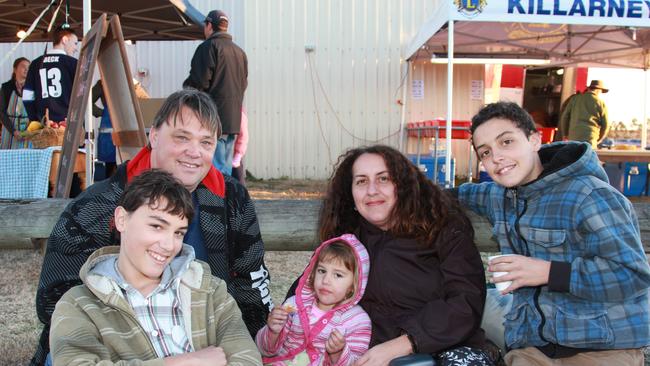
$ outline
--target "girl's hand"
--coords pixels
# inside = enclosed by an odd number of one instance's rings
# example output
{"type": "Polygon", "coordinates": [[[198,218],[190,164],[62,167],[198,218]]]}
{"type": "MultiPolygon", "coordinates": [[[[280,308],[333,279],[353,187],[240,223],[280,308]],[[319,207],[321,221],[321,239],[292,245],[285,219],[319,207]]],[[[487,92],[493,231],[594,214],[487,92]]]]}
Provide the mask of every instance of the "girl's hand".
{"type": "Polygon", "coordinates": [[[326,343],[326,351],[329,355],[330,359],[332,363],[336,363],[338,360],[344,348],[346,343],[345,338],[339,331],[335,329],[330,334],[326,343]]]}
{"type": "Polygon", "coordinates": [[[279,334],[281,330],[282,330],[288,319],[288,313],[281,307],[274,307],[274,308],[269,315],[267,319],[267,325],[270,331],[275,334],[279,334]]]}

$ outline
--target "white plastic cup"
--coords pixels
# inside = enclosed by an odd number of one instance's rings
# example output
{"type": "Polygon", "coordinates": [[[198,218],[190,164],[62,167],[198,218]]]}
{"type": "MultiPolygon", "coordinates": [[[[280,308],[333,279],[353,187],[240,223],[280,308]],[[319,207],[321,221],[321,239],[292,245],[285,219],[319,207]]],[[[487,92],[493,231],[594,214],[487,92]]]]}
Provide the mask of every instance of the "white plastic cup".
{"type": "MultiPolygon", "coordinates": [[[[496,288],[500,293],[507,289],[512,283],[512,281],[506,281],[502,282],[498,282],[494,283],[496,288]]],[[[489,256],[488,259],[488,263],[491,263],[492,260],[498,258],[508,256],[512,256],[516,254],[503,254],[501,255],[489,256]]],[[[501,276],[507,275],[510,272],[491,272],[493,280],[501,276]]]]}

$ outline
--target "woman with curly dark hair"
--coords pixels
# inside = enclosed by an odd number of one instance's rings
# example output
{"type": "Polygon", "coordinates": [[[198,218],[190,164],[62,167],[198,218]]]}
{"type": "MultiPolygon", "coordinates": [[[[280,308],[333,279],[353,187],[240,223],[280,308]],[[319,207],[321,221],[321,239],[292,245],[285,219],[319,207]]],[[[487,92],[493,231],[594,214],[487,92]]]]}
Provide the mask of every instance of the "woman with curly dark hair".
{"type": "Polygon", "coordinates": [[[484,351],[485,339],[480,325],[486,293],[484,272],[480,256],[473,242],[473,230],[470,222],[454,199],[431,182],[398,151],[388,146],[377,145],[349,150],[340,157],[331,178],[319,219],[319,236],[322,241],[346,233],[355,233],[366,247],[370,255],[371,268],[366,292],[360,303],[372,320],[371,348],[355,365],[387,365],[391,360],[414,353],[431,354],[437,365],[491,365],[492,362],[484,351]]]}

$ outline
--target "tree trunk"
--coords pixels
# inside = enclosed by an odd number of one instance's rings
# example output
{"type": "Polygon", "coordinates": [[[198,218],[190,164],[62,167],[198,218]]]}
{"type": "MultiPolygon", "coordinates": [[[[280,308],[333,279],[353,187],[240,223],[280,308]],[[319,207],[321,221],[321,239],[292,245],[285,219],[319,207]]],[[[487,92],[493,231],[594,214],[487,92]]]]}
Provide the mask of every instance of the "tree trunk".
{"type": "MultiPolygon", "coordinates": [[[[273,251],[309,251],[314,249],[317,244],[316,229],[318,213],[320,206],[320,200],[256,200],[255,205],[266,250],[273,251]]],[[[54,225],[70,199],[16,200],[0,200],[0,239],[0,248],[6,247],[7,243],[22,242],[27,238],[47,238],[50,234],[54,225]]],[[[491,225],[484,219],[468,211],[475,231],[475,241],[479,250],[485,252],[495,252],[499,251],[497,243],[491,239],[492,235],[491,225]]],[[[639,219],[642,240],[646,253],[650,253],[650,203],[644,202],[634,202],[633,204],[639,219]]]]}

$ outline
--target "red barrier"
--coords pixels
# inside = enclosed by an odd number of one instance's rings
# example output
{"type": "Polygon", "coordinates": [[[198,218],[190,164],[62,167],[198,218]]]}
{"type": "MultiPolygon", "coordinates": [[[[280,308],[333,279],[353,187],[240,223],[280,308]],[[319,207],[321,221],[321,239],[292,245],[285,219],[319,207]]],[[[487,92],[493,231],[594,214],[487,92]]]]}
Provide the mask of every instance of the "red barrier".
{"type": "Polygon", "coordinates": [[[553,142],[554,136],[557,129],[558,128],[548,127],[539,127],[537,128],[541,135],[541,140],[542,144],[545,144],[553,142]]]}
{"type": "MultiPolygon", "coordinates": [[[[418,130],[420,130],[419,137],[435,137],[435,130],[438,129],[438,136],[442,139],[446,138],[446,120],[442,119],[434,119],[436,120],[431,120],[407,123],[408,137],[418,137],[418,130]]],[[[471,125],[471,121],[456,120],[452,120],[452,139],[469,139],[471,136],[469,129],[471,125]]]]}

